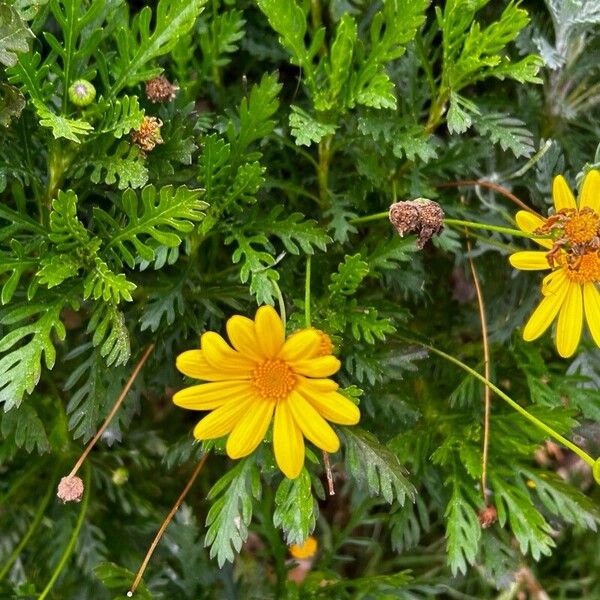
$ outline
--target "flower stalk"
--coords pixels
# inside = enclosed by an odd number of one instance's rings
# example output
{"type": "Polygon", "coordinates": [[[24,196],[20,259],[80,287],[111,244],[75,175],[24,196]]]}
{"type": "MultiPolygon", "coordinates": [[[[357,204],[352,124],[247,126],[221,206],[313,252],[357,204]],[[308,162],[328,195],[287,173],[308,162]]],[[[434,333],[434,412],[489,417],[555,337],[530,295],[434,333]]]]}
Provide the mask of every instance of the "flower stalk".
{"type": "Polygon", "coordinates": [[[148,550],[137,572],[134,580],[126,597],[132,597],[137,589],[149,562],[165,531],[193,485],[204,466],[209,455],[207,451],[202,457],[183,490],[160,527],[148,549],[148,550]]]}

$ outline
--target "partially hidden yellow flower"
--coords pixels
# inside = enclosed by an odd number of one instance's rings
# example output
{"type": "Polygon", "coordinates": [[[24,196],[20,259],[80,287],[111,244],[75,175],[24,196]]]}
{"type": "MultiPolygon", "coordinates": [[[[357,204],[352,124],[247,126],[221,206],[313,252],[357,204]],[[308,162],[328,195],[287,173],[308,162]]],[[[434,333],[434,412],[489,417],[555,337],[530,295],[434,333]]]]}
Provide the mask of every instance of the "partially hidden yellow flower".
{"type": "Polygon", "coordinates": [[[227,321],[226,328],[231,346],[216,332],[207,332],[201,336],[201,348],[184,352],[177,357],[176,364],[179,371],[190,377],[208,382],[181,390],[173,396],[174,403],[184,408],[211,412],[193,428],[196,439],[213,439],[227,435],[226,452],[233,460],[251,454],[263,440],[272,420],[274,454],[279,468],[290,479],[296,478],[302,469],[305,455],[304,436],[323,451],[334,452],[339,449],[339,439],[327,421],[344,425],[354,425],[361,419],[358,407],[338,392],[338,384],[328,378],[340,369],[340,361],[331,354],[331,342],[327,345],[323,332],[310,328],[300,330],[286,338],[282,321],[271,305],[258,308],[254,321],[237,314],[227,321]]]}
{"type": "Polygon", "coordinates": [[[555,214],[545,219],[526,211],[519,211],[516,216],[517,225],[522,231],[547,236],[535,240],[545,251],[522,251],[512,254],[509,259],[512,266],[522,270],[552,270],[543,280],[542,291],[543,298],[529,319],[523,331],[523,338],[529,342],[541,336],[558,316],[555,337],[556,346],[560,355],[566,358],[573,355],[580,341],[584,313],[591,336],[600,347],[600,294],[596,286],[600,279],[600,171],[590,170],[584,179],[578,204],[563,175],[553,179],[553,195],[555,214]]]}
{"type": "Polygon", "coordinates": [[[292,544],[289,548],[290,553],[293,558],[300,560],[304,559],[308,559],[314,556],[318,549],[318,542],[313,536],[309,536],[302,545],[292,544]]]}

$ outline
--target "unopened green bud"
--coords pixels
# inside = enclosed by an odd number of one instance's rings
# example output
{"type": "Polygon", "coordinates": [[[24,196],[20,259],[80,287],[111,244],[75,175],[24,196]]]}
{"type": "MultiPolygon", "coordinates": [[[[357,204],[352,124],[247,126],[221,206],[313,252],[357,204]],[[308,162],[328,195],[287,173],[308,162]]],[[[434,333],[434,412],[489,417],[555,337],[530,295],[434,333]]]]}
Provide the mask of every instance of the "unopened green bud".
{"type": "Polygon", "coordinates": [[[113,483],[118,486],[122,486],[124,484],[128,481],[129,475],[128,470],[122,467],[120,467],[113,471],[112,478],[113,483]]]}
{"type": "Polygon", "coordinates": [[[86,80],[80,79],[72,83],[68,90],[69,100],[75,105],[81,107],[87,106],[94,101],[96,94],[96,90],[92,83],[86,80]]]}

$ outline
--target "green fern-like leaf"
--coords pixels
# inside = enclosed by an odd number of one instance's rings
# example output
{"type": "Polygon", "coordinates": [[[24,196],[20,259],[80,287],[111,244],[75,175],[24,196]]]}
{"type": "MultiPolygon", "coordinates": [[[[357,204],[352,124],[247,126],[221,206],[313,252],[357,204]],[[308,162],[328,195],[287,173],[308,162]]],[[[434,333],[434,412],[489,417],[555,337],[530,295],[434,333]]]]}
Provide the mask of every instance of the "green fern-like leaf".
{"type": "Polygon", "coordinates": [[[252,457],[248,457],[218,480],[209,493],[207,498],[213,501],[205,522],[208,528],[205,540],[205,546],[210,546],[210,558],[216,557],[220,568],[227,562],[233,562],[236,552],[239,552],[248,535],[248,527],[252,517],[253,509],[253,499],[259,500],[261,495],[260,474],[252,457]]]}
{"type": "Polygon", "coordinates": [[[14,66],[17,62],[17,53],[23,53],[28,51],[30,42],[34,38],[33,34],[21,17],[18,11],[13,7],[1,1],[0,6],[0,63],[9,67],[14,66]]]}
{"type": "Polygon", "coordinates": [[[119,139],[132,130],[138,129],[144,118],[144,110],[140,108],[137,96],[130,96],[124,95],[111,101],[102,99],[98,100],[98,109],[103,115],[103,119],[97,129],[102,133],[111,133],[115,138],[119,139]]]}
{"type": "Polygon", "coordinates": [[[180,234],[191,232],[195,223],[200,221],[204,215],[203,210],[207,205],[199,199],[200,191],[190,189],[184,186],[177,188],[166,186],[157,191],[151,184],[142,190],[140,196],[129,188],[122,196],[122,208],[126,217],[126,223],[120,224],[104,210],[96,209],[95,216],[113,232],[106,249],[111,249],[118,259],[124,261],[130,268],[134,268],[137,257],[151,262],[155,255],[155,250],[148,242],[149,238],[167,247],[177,247],[181,242],[180,234]]]}
{"type": "Polygon", "coordinates": [[[109,185],[117,184],[118,189],[123,190],[130,188],[136,189],[145,185],[148,180],[148,170],[137,146],[131,146],[127,141],[122,141],[111,155],[110,150],[110,144],[102,144],[93,158],[88,163],[93,168],[90,178],[92,182],[97,183],[103,182],[109,185]]]}
{"type": "Polygon", "coordinates": [[[379,442],[374,435],[359,428],[345,428],[343,435],[346,442],[346,463],[351,474],[355,478],[356,482],[373,496],[381,496],[390,504],[396,500],[403,505],[407,497],[413,500],[416,492],[415,488],[405,476],[405,472],[398,459],[390,450],[379,442]]]}
{"type": "Polygon", "coordinates": [[[16,326],[0,340],[0,403],[4,403],[4,409],[9,410],[14,406],[19,406],[25,394],[33,391],[41,375],[42,359],[47,369],[52,369],[56,356],[53,334],[60,340],[64,340],[66,333],[65,328],[60,319],[60,313],[67,302],[66,297],[59,297],[44,303],[31,303],[24,305],[18,305],[6,310],[0,319],[0,324],[8,326],[16,326]],[[33,318],[33,322],[28,323],[33,318]]]}
{"type": "Polygon", "coordinates": [[[144,7],[133,19],[131,30],[123,29],[117,33],[117,57],[114,63],[115,79],[110,96],[115,97],[124,86],[132,86],[141,81],[145,81],[160,73],[160,69],[149,65],[155,59],[170,52],[175,46],[179,38],[185,35],[193,26],[196,19],[202,11],[207,0],[159,0],[153,20],[152,9],[148,6],[144,7]],[[154,21],[154,29],[151,31],[151,20],[154,21]]]}
{"type": "Polygon", "coordinates": [[[280,484],[275,495],[275,503],[276,507],[273,516],[273,524],[283,530],[285,538],[287,544],[302,544],[314,529],[318,512],[318,506],[312,493],[310,473],[304,467],[299,476],[293,480],[284,478],[280,484]]]}

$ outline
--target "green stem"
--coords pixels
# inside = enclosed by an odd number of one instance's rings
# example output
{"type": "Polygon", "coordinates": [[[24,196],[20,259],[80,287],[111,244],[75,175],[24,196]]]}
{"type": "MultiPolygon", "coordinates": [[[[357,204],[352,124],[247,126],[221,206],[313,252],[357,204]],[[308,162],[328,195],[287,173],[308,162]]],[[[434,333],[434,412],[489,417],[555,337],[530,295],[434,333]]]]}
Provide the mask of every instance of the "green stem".
{"type": "Polygon", "coordinates": [[[74,529],[63,554],[48,583],[38,598],[38,600],[43,600],[47,597],[70,558],[75,548],[85,517],[89,503],[90,494],[91,471],[88,463],[86,463],[84,480],[84,487],[85,491],[79,515],[74,529]]]}
{"type": "Polygon", "coordinates": [[[445,218],[443,223],[451,227],[463,227],[503,233],[517,237],[524,237],[530,239],[538,239],[547,238],[548,236],[535,235],[519,230],[507,227],[461,220],[445,218]]]}
{"type": "Polygon", "coordinates": [[[281,290],[278,284],[274,280],[272,283],[274,287],[278,301],[280,312],[280,316],[283,323],[284,333],[286,330],[286,313],[285,304],[281,290]]]}
{"type": "Polygon", "coordinates": [[[307,329],[311,327],[311,264],[311,256],[309,255],[307,256],[306,265],[305,288],[305,325],[307,329]]]}
{"type": "Polygon", "coordinates": [[[13,551],[8,560],[0,571],[0,581],[2,581],[9,571],[37,529],[42,519],[55,487],[57,470],[55,468],[52,473],[47,491],[37,509],[33,519],[27,531],[21,541],[13,551]]]}
{"type": "Polygon", "coordinates": [[[330,135],[323,138],[319,143],[318,149],[319,159],[317,173],[320,200],[322,206],[327,206],[329,203],[329,169],[332,156],[331,146],[332,136],[330,135]]]}
{"type": "MultiPolygon", "coordinates": [[[[457,228],[461,228],[465,227],[473,229],[498,232],[517,237],[522,237],[530,239],[548,239],[550,236],[536,235],[512,228],[484,223],[479,223],[475,222],[449,218],[444,218],[444,225],[457,228]]],[[[353,219],[348,222],[351,224],[356,225],[389,218],[389,211],[386,211],[353,219]]]]}
{"type": "Polygon", "coordinates": [[[490,381],[473,369],[458,359],[440,350],[422,342],[411,340],[413,342],[419,344],[456,365],[478,379],[505,401],[514,409],[537,427],[562,444],[571,450],[589,465],[594,467],[596,461],[582,449],[531,414],[490,381]]]}

